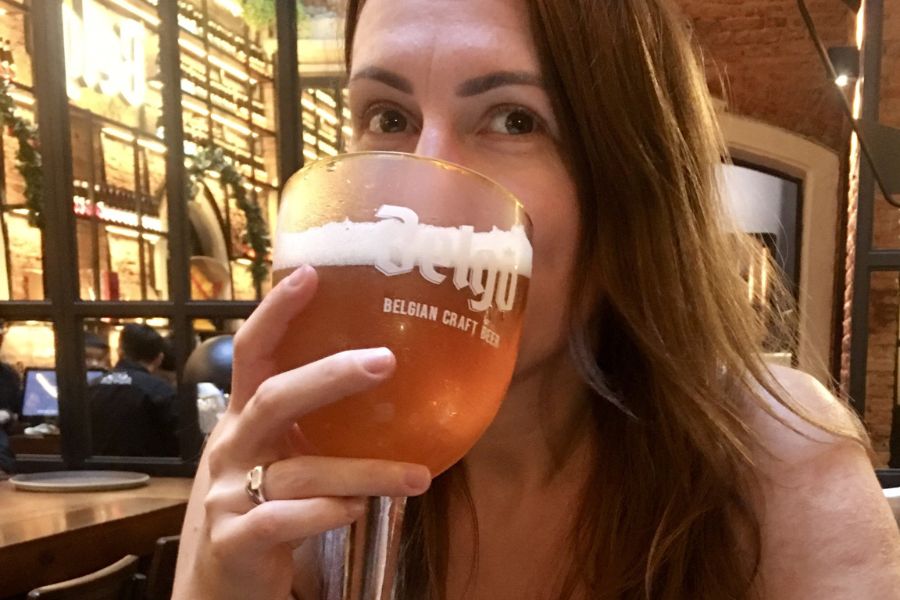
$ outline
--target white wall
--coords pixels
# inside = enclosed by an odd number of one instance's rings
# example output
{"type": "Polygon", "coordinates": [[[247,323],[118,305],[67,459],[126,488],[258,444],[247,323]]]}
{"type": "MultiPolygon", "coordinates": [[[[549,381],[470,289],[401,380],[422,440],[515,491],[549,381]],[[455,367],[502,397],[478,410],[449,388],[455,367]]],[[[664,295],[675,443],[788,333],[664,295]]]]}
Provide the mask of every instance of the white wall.
{"type": "Polygon", "coordinates": [[[796,253],[798,229],[798,210],[800,187],[795,181],[742,166],[728,164],[721,167],[719,172],[721,193],[735,222],[742,231],[750,233],[769,233],[777,236],[777,248],[779,263],[783,264],[789,281],[793,283],[797,277],[796,253]]]}
{"type": "Polygon", "coordinates": [[[730,212],[743,231],[752,232],[765,232],[785,235],[781,225],[781,217],[785,203],[793,198],[796,193],[796,186],[785,180],[774,176],[737,165],[723,165],[720,170],[723,197],[728,201],[730,212]]]}

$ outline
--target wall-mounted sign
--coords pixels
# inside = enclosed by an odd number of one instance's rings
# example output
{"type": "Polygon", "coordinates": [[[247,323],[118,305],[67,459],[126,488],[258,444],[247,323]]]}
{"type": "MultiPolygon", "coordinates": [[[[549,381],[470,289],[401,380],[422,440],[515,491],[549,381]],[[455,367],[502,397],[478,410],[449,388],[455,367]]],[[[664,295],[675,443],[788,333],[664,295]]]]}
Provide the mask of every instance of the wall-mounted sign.
{"type": "Polygon", "coordinates": [[[66,0],[63,6],[63,19],[65,43],[65,64],[67,76],[67,91],[70,98],[78,101],[84,88],[95,89],[108,96],[120,95],[132,106],[142,105],[146,95],[147,83],[145,56],[146,31],[142,22],[122,17],[101,7],[93,0],[66,0]]]}
{"type": "MultiPolygon", "coordinates": [[[[123,225],[133,228],[138,228],[138,215],[133,212],[115,208],[107,205],[101,201],[92,203],[86,198],[76,194],[73,200],[73,210],[75,214],[85,217],[96,217],[100,220],[107,223],[123,225]]],[[[158,217],[142,214],[140,223],[144,230],[149,232],[164,233],[162,222],[158,217]]]]}

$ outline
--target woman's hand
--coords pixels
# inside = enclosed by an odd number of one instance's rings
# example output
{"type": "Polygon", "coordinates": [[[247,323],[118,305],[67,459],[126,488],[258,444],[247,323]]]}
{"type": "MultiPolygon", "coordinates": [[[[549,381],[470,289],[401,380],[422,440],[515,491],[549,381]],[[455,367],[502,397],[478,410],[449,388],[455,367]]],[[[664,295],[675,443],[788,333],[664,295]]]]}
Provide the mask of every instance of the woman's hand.
{"type": "Polygon", "coordinates": [[[296,423],[299,417],[324,405],[374,387],[391,376],[396,366],[393,354],[385,348],[343,352],[284,373],[276,373],[272,354],[286,331],[285,325],[306,305],[315,293],[317,278],[314,269],[304,266],[285,279],[269,294],[235,336],[232,396],[229,408],[212,435],[201,460],[184,524],[174,598],[261,599],[288,598],[292,580],[292,551],[308,537],[351,523],[363,513],[366,496],[414,496],[428,489],[431,477],[426,467],[385,461],[348,459],[303,455],[303,437],[296,423]],[[247,473],[257,465],[266,466],[263,491],[267,501],[256,506],[246,491],[247,473]]]}

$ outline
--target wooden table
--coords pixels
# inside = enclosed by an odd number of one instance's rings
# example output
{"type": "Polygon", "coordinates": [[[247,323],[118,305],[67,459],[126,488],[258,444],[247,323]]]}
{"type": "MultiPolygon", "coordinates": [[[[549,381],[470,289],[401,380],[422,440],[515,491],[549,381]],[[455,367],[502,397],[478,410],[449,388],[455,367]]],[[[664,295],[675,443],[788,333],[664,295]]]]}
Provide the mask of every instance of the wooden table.
{"type": "Polygon", "coordinates": [[[18,491],[7,481],[0,482],[0,598],[22,593],[39,586],[86,574],[109,564],[128,554],[147,555],[152,553],[157,537],[176,534],[180,531],[192,479],[152,478],[147,486],[129,490],[104,492],[60,493],[18,491]]]}

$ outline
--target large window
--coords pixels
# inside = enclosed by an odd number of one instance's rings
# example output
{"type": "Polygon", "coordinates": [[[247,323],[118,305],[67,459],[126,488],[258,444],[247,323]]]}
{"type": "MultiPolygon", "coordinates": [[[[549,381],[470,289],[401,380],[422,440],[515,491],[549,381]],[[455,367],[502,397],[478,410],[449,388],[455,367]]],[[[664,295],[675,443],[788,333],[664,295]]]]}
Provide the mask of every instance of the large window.
{"type": "MultiPolygon", "coordinates": [[[[0,167],[0,182],[4,193],[0,195],[0,249],[4,255],[0,266],[0,300],[43,300],[45,296],[43,281],[42,238],[40,229],[36,227],[26,199],[26,180],[17,164],[18,138],[6,128],[0,134],[3,150],[0,167]]],[[[36,104],[33,91],[31,42],[29,34],[29,10],[23,3],[0,3],[0,70],[0,74],[7,82],[9,95],[14,113],[26,123],[33,124],[36,118],[36,104]]]]}
{"type": "Polygon", "coordinates": [[[169,299],[167,270],[168,232],[166,210],[166,150],[160,125],[162,116],[162,87],[159,80],[159,20],[152,5],[144,1],[106,2],[99,0],[63,0],[63,19],[67,94],[71,102],[70,119],[74,197],[72,206],[77,218],[79,292],[82,300],[129,301],[169,299]]]}
{"type": "MultiPolygon", "coordinates": [[[[275,116],[274,63],[266,48],[271,48],[271,38],[263,31],[251,28],[242,17],[231,12],[228,3],[189,0],[179,2],[179,21],[181,25],[181,97],[186,155],[192,156],[211,145],[221,149],[228,161],[234,164],[245,179],[249,201],[260,206],[262,215],[270,223],[277,211],[276,121],[275,116]]],[[[190,207],[192,238],[191,297],[198,300],[255,300],[265,289],[256,290],[250,268],[253,251],[246,239],[247,219],[230,192],[213,173],[201,181],[190,207]]]]}
{"type": "MultiPolygon", "coordinates": [[[[28,199],[26,179],[17,167],[18,139],[4,129],[0,188],[0,320],[5,334],[0,357],[28,388],[30,412],[9,425],[22,469],[68,464],[127,465],[158,473],[189,473],[200,447],[195,386],[182,374],[191,351],[205,339],[234,332],[269,288],[268,280],[253,275],[251,266],[271,257],[256,250],[247,230],[253,212],[271,232],[277,212],[281,154],[302,155],[302,147],[284,153],[277,133],[294,130],[299,141],[302,122],[278,122],[278,85],[299,89],[299,69],[278,69],[278,31],[274,13],[242,14],[241,3],[225,0],[47,0],[39,4],[0,0],[0,72],[17,116],[41,128],[39,139],[44,145],[42,224],[28,199]],[[150,326],[166,340],[165,361],[154,374],[169,381],[178,396],[173,404],[175,451],[161,443],[153,456],[121,456],[100,444],[104,426],[93,418],[90,383],[120,359],[120,340],[126,327],[136,324],[150,326]],[[197,171],[193,166],[214,155],[222,158],[209,168],[197,171]],[[235,186],[221,179],[230,168],[241,176],[235,186]]],[[[304,30],[324,18],[335,27],[336,19],[325,2],[300,15],[304,30]]],[[[327,60],[328,85],[340,94],[342,77],[334,39],[327,60]]],[[[322,118],[311,133],[336,150],[341,144],[332,123],[322,118]]],[[[280,35],[282,40],[297,40],[297,30],[280,35]]]]}

